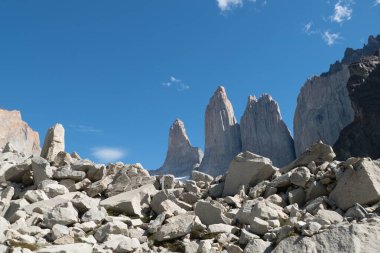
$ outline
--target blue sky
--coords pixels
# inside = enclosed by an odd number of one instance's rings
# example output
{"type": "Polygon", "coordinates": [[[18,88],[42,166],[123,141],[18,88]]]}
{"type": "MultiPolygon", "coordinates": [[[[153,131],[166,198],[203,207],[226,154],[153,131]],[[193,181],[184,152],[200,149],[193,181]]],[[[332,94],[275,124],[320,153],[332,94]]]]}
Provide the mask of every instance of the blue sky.
{"type": "Polygon", "coordinates": [[[192,145],[204,147],[204,112],[209,99],[218,85],[224,85],[233,104],[238,120],[243,113],[248,95],[270,94],[279,102],[284,119],[291,130],[296,100],[300,88],[308,77],[328,70],[329,64],[342,57],[346,47],[360,48],[370,35],[380,33],[380,4],[373,0],[340,1],[310,0],[195,0],[188,1],[168,0],[59,1],[54,0],[0,0],[0,108],[20,110],[24,119],[36,130],[40,132],[42,143],[47,128],[60,121],[65,127],[67,151],[76,151],[81,155],[98,161],[111,160],[121,160],[127,163],[141,162],[146,168],[158,168],[165,158],[169,126],[177,118],[184,120],[192,145]]]}

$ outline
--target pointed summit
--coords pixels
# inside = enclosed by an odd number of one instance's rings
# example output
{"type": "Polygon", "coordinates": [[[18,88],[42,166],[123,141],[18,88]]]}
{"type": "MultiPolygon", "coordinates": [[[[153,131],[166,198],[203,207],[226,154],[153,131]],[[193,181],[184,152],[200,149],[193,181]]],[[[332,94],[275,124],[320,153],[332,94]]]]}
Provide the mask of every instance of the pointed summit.
{"type": "Polygon", "coordinates": [[[170,128],[169,135],[169,141],[167,155],[164,164],[156,172],[159,174],[172,174],[178,177],[186,176],[190,176],[192,171],[200,164],[203,157],[203,153],[201,149],[196,147],[192,147],[186,132],[184,123],[180,119],[176,119],[170,128]]]}
{"type": "Polygon", "coordinates": [[[279,167],[287,165],[295,159],[294,143],[289,130],[283,120],[277,103],[269,94],[263,94],[258,100],[253,96],[249,96],[247,106],[241,120],[241,124],[240,128],[241,132],[242,146],[242,151],[249,151],[254,153],[271,159],[274,165],[279,167]]]}
{"type": "Polygon", "coordinates": [[[205,117],[205,156],[201,164],[200,170],[211,175],[216,175],[223,174],[227,169],[232,159],[241,151],[240,128],[234,115],[234,111],[231,102],[229,101],[224,86],[219,86],[211,98],[207,107],[205,117]]]}

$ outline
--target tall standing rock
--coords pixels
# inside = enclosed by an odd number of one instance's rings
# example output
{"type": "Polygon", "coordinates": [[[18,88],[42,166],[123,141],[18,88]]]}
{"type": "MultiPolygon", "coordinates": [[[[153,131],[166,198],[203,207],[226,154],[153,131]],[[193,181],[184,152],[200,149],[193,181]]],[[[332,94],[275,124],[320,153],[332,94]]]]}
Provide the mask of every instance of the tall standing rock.
{"type": "Polygon", "coordinates": [[[361,57],[373,55],[380,47],[380,35],[376,37],[370,36],[368,40],[368,44],[361,49],[355,50],[350,48],[346,49],[344,57],[341,62],[337,62],[330,66],[329,72],[313,77],[307,81],[302,88],[297,100],[297,106],[294,118],[294,136],[295,146],[297,157],[314,143],[320,140],[327,144],[332,145],[336,142],[342,129],[353,121],[354,114],[346,87],[347,82],[350,76],[348,65],[360,59],[361,57]]]}
{"type": "Polygon", "coordinates": [[[177,118],[170,128],[169,135],[169,141],[167,155],[164,163],[156,172],[160,174],[172,174],[179,177],[186,176],[190,176],[192,171],[199,166],[201,162],[203,157],[203,153],[201,149],[196,147],[192,147],[186,132],[184,123],[177,118]]]}
{"type": "Polygon", "coordinates": [[[239,154],[241,150],[241,141],[239,125],[236,120],[231,102],[229,101],[224,87],[219,86],[210,100],[206,110],[205,121],[205,154],[199,170],[211,175],[216,175],[223,174],[228,168],[231,162],[237,154],[239,154]]]}
{"type": "Polygon", "coordinates": [[[241,119],[240,126],[242,145],[242,150],[251,152],[271,159],[274,165],[280,167],[287,165],[295,159],[294,142],[289,130],[282,118],[280,110],[277,102],[273,100],[271,96],[265,94],[257,100],[254,96],[249,96],[247,106],[241,119]]]}
{"type": "Polygon", "coordinates": [[[334,147],[338,159],[346,159],[353,156],[360,157],[370,157],[374,159],[380,158],[380,50],[376,56],[366,57],[355,63],[351,64],[349,68],[351,76],[347,84],[347,88],[350,96],[355,113],[355,118],[353,122],[343,129],[337,142],[334,147]]]}
{"type": "Polygon", "coordinates": [[[58,153],[65,150],[65,144],[64,137],[65,131],[62,125],[57,123],[52,128],[48,129],[41,154],[41,156],[49,161],[54,161],[54,160],[58,153]]]}
{"type": "Polygon", "coordinates": [[[19,111],[9,111],[0,109],[0,148],[4,148],[8,141],[15,150],[29,154],[39,155],[41,150],[40,145],[39,134],[31,129],[26,122],[22,121],[21,115],[19,111]]]}

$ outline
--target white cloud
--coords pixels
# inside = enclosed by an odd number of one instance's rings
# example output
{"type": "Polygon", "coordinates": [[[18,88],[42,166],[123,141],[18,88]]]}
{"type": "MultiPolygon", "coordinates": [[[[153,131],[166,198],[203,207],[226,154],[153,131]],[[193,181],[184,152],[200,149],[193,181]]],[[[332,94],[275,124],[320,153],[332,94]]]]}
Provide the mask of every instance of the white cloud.
{"type": "Polygon", "coordinates": [[[243,5],[243,0],[217,0],[218,6],[219,7],[221,11],[227,11],[233,9],[231,8],[239,7],[243,5]]]}
{"type": "Polygon", "coordinates": [[[375,4],[375,6],[380,5],[380,0],[375,0],[374,6],[375,4]]]}
{"type": "Polygon", "coordinates": [[[162,83],[162,86],[167,87],[167,88],[174,87],[179,91],[183,91],[191,88],[190,87],[190,86],[186,84],[181,80],[173,76],[170,76],[168,81],[162,83]]]}
{"type": "Polygon", "coordinates": [[[328,46],[331,46],[335,44],[337,40],[341,39],[341,37],[339,33],[330,33],[329,31],[325,31],[322,35],[323,40],[327,43],[328,46]]]}
{"type": "MultiPolygon", "coordinates": [[[[349,21],[352,17],[353,10],[351,7],[351,1],[344,3],[342,1],[338,1],[335,5],[334,10],[334,14],[330,17],[332,21],[341,24],[346,21],[349,21]]],[[[380,0],[375,0],[378,1],[380,0]]]]}
{"type": "Polygon", "coordinates": [[[118,161],[124,157],[126,156],[126,152],[123,150],[119,148],[105,147],[101,147],[97,148],[93,148],[93,150],[92,155],[98,160],[102,162],[114,162],[118,161]]]}

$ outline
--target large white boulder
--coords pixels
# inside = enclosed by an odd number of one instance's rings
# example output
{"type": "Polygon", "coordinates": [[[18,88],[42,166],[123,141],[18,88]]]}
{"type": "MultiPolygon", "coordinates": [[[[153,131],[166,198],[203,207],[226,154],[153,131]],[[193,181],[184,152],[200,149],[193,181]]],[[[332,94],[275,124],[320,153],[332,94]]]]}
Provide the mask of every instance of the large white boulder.
{"type": "Polygon", "coordinates": [[[246,151],[236,156],[232,162],[227,172],[226,180],[224,185],[223,196],[234,195],[238,193],[241,186],[254,186],[262,181],[269,179],[273,174],[278,169],[273,166],[271,161],[267,158],[254,154],[248,151],[246,151]]]}

